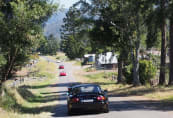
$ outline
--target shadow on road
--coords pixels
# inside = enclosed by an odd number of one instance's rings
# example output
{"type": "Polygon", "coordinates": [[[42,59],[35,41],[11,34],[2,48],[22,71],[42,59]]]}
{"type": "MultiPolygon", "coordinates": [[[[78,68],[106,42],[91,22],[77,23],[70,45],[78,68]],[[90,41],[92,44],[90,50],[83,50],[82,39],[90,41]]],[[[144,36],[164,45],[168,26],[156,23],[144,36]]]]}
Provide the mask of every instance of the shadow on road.
{"type": "Polygon", "coordinates": [[[109,104],[110,111],[125,111],[140,110],[145,110],[149,111],[147,110],[163,111],[172,111],[173,109],[172,105],[173,105],[173,103],[171,104],[169,103],[165,103],[158,101],[142,100],[136,100],[138,101],[134,100],[135,101],[130,100],[128,101],[110,101],[110,106],[109,104]]]}
{"type": "MultiPolygon", "coordinates": [[[[39,114],[43,112],[48,112],[52,113],[52,117],[68,117],[67,112],[67,105],[66,101],[67,97],[66,95],[66,91],[62,90],[63,91],[51,92],[44,92],[40,93],[46,96],[37,96],[33,94],[33,93],[29,91],[29,88],[35,89],[39,88],[48,87],[67,87],[73,84],[78,84],[80,83],[71,82],[69,83],[62,83],[50,85],[42,86],[22,86],[18,89],[17,89],[21,96],[26,100],[30,102],[39,103],[46,103],[51,101],[55,101],[59,100],[60,102],[60,104],[51,105],[40,107],[38,107],[28,108],[24,106],[18,105],[17,106],[20,110],[21,113],[34,114],[39,114]]],[[[109,96],[112,97],[109,105],[110,111],[110,112],[117,111],[125,111],[142,110],[146,110],[167,111],[172,111],[173,109],[173,103],[168,103],[157,101],[141,100],[135,101],[137,100],[129,100],[125,101],[117,99],[119,95],[113,95],[109,96]]],[[[80,110],[80,113],[74,114],[75,116],[88,115],[94,114],[96,115],[100,113],[95,111],[91,112],[81,112],[80,110]]]]}

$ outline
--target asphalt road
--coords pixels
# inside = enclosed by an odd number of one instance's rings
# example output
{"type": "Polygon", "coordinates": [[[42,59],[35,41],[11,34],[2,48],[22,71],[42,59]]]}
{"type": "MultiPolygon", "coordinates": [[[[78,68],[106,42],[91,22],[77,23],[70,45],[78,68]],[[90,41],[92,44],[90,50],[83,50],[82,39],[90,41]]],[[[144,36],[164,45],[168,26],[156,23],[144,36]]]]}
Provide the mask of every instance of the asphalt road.
{"type": "MultiPolygon", "coordinates": [[[[173,112],[172,114],[173,108],[168,108],[160,107],[161,104],[159,102],[143,100],[137,100],[130,97],[125,97],[109,96],[109,98],[110,106],[109,104],[110,112],[108,113],[100,113],[96,112],[88,113],[80,113],[75,115],[69,116],[67,114],[67,101],[66,103],[67,94],[66,96],[67,91],[67,87],[72,83],[76,83],[75,76],[74,78],[73,72],[78,71],[79,68],[80,70],[80,67],[74,66],[72,63],[68,62],[62,62],[64,63],[59,63],[62,64],[66,67],[65,68],[63,71],[64,71],[68,74],[67,75],[66,77],[59,77],[57,84],[56,84],[58,88],[57,92],[59,96],[59,104],[52,112],[52,118],[60,118],[66,117],[73,118],[173,118],[173,112]]],[[[54,62],[49,59],[48,60],[52,62],[54,62]]],[[[59,64],[57,64],[57,68],[58,66],[59,64]]]]}

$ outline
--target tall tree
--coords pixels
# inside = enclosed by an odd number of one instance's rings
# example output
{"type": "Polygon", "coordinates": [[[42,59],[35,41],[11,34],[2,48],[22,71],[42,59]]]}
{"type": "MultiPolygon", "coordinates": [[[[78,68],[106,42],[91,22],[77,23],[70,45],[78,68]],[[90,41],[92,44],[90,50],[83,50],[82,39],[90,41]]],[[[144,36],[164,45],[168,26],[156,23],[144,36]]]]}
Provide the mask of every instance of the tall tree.
{"type": "Polygon", "coordinates": [[[64,25],[62,25],[61,34],[62,41],[61,42],[61,50],[65,52],[66,54],[70,59],[79,58],[83,57],[83,56],[86,52],[90,52],[90,40],[89,42],[88,37],[89,33],[88,32],[90,28],[89,27],[88,22],[89,21],[85,20],[85,16],[83,14],[87,11],[86,6],[87,8],[87,3],[84,1],[80,1],[78,2],[72,6],[66,14],[66,17],[62,20],[64,21],[64,25]],[[85,7],[78,7],[76,6],[81,6],[81,4],[85,6],[85,7]]]}
{"type": "Polygon", "coordinates": [[[170,32],[169,36],[170,34],[170,40],[169,38],[170,42],[169,41],[170,45],[169,43],[170,46],[169,53],[169,58],[170,62],[169,67],[169,83],[167,84],[172,85],[173,85],[173,3],[171,3],[169,7],[170,18],[169,16],[170,21],[169,34],[170,32]]]}
{"type": "Polygon", "coordinates": [[[0,19],[4,22],[0,22],[0,27],[2,27],[0,34],[1,39],[0,41],[0,45],[1,51],[7,61],[7,63],[3,66],[2,71],[2,76],[3,81],[7,80],[15,71],[19,66],[23,65],[26,60],[27,62],[30,53],[35,45],[38,41],[37,40],[41,39],[43,35],[42,24],[43,26],[44,21],[46,21],[51,14],[56,10],[56,6],[48,3],[47,0],[41,0],[43,1],[38,0],[32,1],[34,0],[27,0],[29,1],[21,0],[10,0],[6,1],[4,0],[4,2],[1,7],[0,10],[2,15],[0,15],[0,19]]]}
{"type": "Polygon", "coordinates": [[[166,13],[166,8],[167,0],[160,0],[160,16],[159,16],[161,21],[160,23],[160,27],[162,35],[161,38],[162,36],[161,47],[161,57],[160,70],[159,83],[160,85],[164,85],[165,83],[165,78],[166,62],[166,15],[165,17],[166,13]]]}

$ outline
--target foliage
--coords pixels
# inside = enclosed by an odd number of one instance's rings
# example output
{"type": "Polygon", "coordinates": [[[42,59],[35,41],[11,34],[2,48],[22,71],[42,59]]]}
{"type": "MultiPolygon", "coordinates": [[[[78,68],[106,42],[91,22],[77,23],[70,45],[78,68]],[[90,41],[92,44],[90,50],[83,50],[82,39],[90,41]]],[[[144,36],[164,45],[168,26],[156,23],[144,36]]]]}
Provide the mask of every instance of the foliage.
{"type": "Polygon", "coordinates": [[[64,20],[65,24],[62,31],[62,36],[64,40],[62,43],[63,50],[67,55],[71,54],[70,50],[66,50],[68,46],[74,43],[75,47],[76,47],[72,54],[73,58],[79,55],[78,51],[81,46],[84,47],[84,51],[79,54],[81,55],[89,52],[96,53],[103,53],[107,51],[118,52],[119,56],[118,63],[122,66],[118,66],[119,73],[121,76],[121,71],[123,67],[121,63],[126,63],[126,55],[131,55],[131,61],[133,65],[133,85],[140,85],[139,76],[139,61],[140,49],[145,47],[150,48],[154,47],[161,50],[160,64],[160,79],[159,83],[162,85],[165,84],[166,53],[168,45],[165,39],[169,39],[168,36],[173,37],[171,31],[172,27],[168,28],[169,24],[173,23],[168,21],[172,21],[172,0],[142,0],[138,1],[134,0],[89,0],[81,0],[75,4],[71,7],[64,20]],[[84,34],[83,31],[87,33],[89,37],[83,40],[78,37],[84,34]],[[170,29],[170,33],[167,32],[167,29],[170,29]],[[70,40],[72,36],[75,40],[70,40]],[[87,47],[90,51],[86,51],[87,47]]]}
{"type": "Polygon", "coordinates": [[[39,55],[36,53],[31,55],[30,54],[30,59],[36,60],[39,59],[39,55]]]}
{"type": "Polygon", "coordinates": [[[0,5],[0,30],[1,28],[0,37],[1,37],[0,44],[1,53],[2,53],[6,61],[6,63],[2,68],[1,66],[2,74],[2,81],[4,81],[8,79],[18,68],[18,67],[23,65],[25,63],[24,62],[28,61],[29,55],[35,50],[38,45],[39,40],[43,39],[43,32],[42,27],[44,23],[56,9],[58,7],[56,6],[51,4],[46,0],[41,0],[43,1],[37,0],[27,0],[29,1],[21,0],[9,0],[0,5]]]}
{"type": "Polygon", "coordinates": [[[33,72],[34,76],[39,77],[45,77],[49,79],[51,79],[55,78],[55,75],[51,73],[56,71],[56,65],[52,63],[45,61],[41,59],[36,65],[35,67],[30,70],[33,72]]]}
{"type": "Polygon", "coordinates": [[[78,9],[78,4],[80,4],[81,1],[79,1],[79,3],[77,3],[71,7],[70,8],[68,12],[66,13],[66,17],[63,19],[64,23],[61,30],[61,39],[62,37],[61,46],[61,51],[65,52],[68,57],[68,58],[72,59],[77,58],[81,58],[86,53],[90,53],[91,51],[91,44],[89,38],[89,33],[90,25],[88,21],[86,19],[84,15],[84,13],[88,10],[84,8],[86,7],[82,7],[86,10],[78,9]]]}
{"type": "Polygon", "coordinates": [[[4,65],[6,64],[6,60],[2,54],[0,56],[0,68],[4,65]]]}
{"type": "Polygon", "coordinates": [[[8,92],[6,88],[3,87],[2,89],[4,93],[3,94],[5,95],[1,96],[0,97],[0,106],[6,110],[8,111],[15,110],[20,110],[16,108],[18,107],[18,105],[16,99],[15,99],[13,94],[8,92]]]}
{"type": "MultiPolygon", "coordinates": [[[[141,84],[145,85],[145,84],[149,82],[149,80],[153,78],[156,74],[157,69],[152,63],[152,61],[144,60],[140,60],[139,63],[139,76],[141,84]]],[[[133,73],[132,65],[128,65],[130,66],[127,66],[125,71],[124,72],[124,73],[126,80],[127,83],[132,84],[133,80],[132,77],[134,76],[132,75],[133,73]]]]}
{"type": "Polygon", "coordinates": [[[45,39],[40,42],[40,47],[36,50],[43,54],[47,54],[54,55],[57,53],[57,50],[58,52],[60,47],[58,39],[57,39],[52,35],[47,36],[49,37],[45,37],[45,39]]]}
{"type": "Polygon", "coordinates": [[[19,118],[23,118],[27,117],[32,118],[36,118],[51,117],[51,111],[55,108],[58,103],[57,99],[58,99],[56,94],[48,95],[43,94],[46,93],[53,93],[54,91],[54,87],[49,85],[54,84],[57,82],[57,78],[56,78],[54,73],[57,73],[56,64],[52,63],[48,63],[46,60],[42,60],[34,67],[38,68],[37,67],[42,69],[41,72],[48,72],[50,74],[45,73],[46,77],[46,78],[39,80],[41,79],[37,79],[26,81],[25,80],[25,84],[21,84],[20,86],[14,88],[10,86],[8,86],[11,82],[10,80],[5,82],[4,85],[6,85],[4,89],[5,89],[5,93],[4,96],[0,96],[0,107],[3,109],[0,115],[3,118],[10,117],[15,118],[13,117],[19,118]],[[46,111],[47,113],[44,112],[46,111]]]}
{"type": "Polygon", "coordinates": [[[149,82],[149,80],[153,78],[156,74],[157,69],[156,68],[152,63],[151,61],[145,60],[141,60],[140,63],[139,71],[140,75],[140,80],[142,84],[147,84],[145,83],[149,82]]]}
{"type": "Polygon", "coordinates": [[[76,41],[73,36],[70,36],[69,39],[65,40],[64,39],[61,43],[61,47],[62,51],[64,51],[65,52],[67,57],[70,59],[80,58],[83,57],[84,53],[85,53],[85,49],[84,48],[80,43],[81,42],[76,41]]]}

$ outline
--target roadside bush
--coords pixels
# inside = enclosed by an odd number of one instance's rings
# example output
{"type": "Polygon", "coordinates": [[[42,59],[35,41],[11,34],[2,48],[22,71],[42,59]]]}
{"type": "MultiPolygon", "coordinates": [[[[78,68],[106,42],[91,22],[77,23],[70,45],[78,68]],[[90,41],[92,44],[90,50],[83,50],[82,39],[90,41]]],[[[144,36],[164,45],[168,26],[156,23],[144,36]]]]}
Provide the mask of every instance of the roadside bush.
{"type": "Polygon", "coordinates": [[[151,61],[145,60],[140,60],[140,65],[139,69],[140,77],[140,82],[143,84],[147,84],[145,83],[149,82],[149,80],[153,78],[156,74],[157,69],[156,68],[152,63],[151,61]]]}
{"type": "MultiPolygon", "coordinates": [[[[146,60],[140,60],[139,63],[139,75],[141,84],[144,85],[149,82],[149,80],[153,78],[156,74],[157,69],[152,63],[152,61],[146,60]]],[[[127,66],[124,70],[124,75],[126,79],[126,81],[128,84],[132,84],[133,80],[133,72],[132,65],[127,66]]]]}
{"type": "Polygon", "coordinates": [[[123,74],[125,78],[126,83],[128,84],[132,84],[133,82],[133,76],[132,72],[133,74],[132,64],[131,64],[127,66],[123,69],[123,74]]]}
{"type": "Polygon", "coordinates": [[[31,55],[30,54],[30,59],[37,60],[35,59],[39,59],[39,55],[36,53],[31,55]]]}
{"type": "Polygon", "coordinates": [[[2,96],[2,92],[0,98],[0,107],[1,107],[6,110],[10,111],[13,110],[14,111],[15,110],[19,110],[18,107],[18,105],[15,98],[13,94],[9,93],[5,88],[1,88],[2,91],[4,92],[2,96]]]}
{"type": "Polygon", "coordinates": [[[59,60],[60,58],[61,57],[57,56],[56,59],[59,60]]]}

